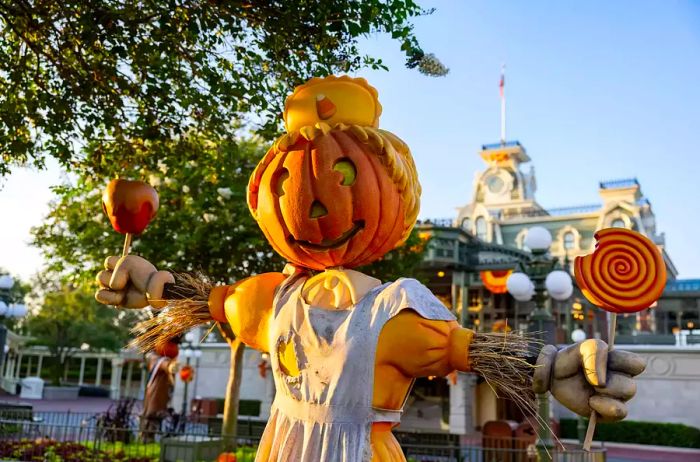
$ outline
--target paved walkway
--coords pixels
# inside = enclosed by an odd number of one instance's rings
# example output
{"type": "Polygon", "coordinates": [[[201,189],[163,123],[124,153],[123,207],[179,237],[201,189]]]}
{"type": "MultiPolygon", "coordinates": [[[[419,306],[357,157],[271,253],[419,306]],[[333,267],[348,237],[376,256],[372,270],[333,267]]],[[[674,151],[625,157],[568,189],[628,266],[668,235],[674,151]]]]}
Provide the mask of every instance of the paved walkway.
{"type": "MultiPolygon", "coordinates": [[[[31,404],[35,412],[64,412],[87,413],[97,413],[106,411],[111,406],[117,402],[108,398],[84,397],[72,400],[43,400],[21,399],[17,396],[0,396],[0,402],[21,403],[31,404]]],[[[137,411],[141,409],[141,403],[137,402],[134,408],[137,411]]]]}
{"type": "MultiPolygon", "coordinates": [[[[604,446],[607,450],[607,462],[700,462],[700,449],[679,448],[673,447],[604,442],[604,446]]],[[[578,442],[575,440],[563,440],[564,442],[573,444],[578,442]]],[[[602,444],[594,440],[593,446],[598,447],[602,444]]]]}

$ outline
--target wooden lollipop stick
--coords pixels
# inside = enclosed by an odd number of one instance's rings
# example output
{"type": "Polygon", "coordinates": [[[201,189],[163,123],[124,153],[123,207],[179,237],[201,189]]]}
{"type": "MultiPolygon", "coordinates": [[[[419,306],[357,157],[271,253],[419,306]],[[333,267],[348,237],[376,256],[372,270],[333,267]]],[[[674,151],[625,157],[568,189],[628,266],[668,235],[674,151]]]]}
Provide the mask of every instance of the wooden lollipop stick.
{"type": "MultiPolygon", "coordinates": [[[[583,450],[590,451],[593,438],[597,421],[597,414],[594,410],[591,413],[589,422],[585,438],[583,445],[583,450]]],[[[609,352],[613,350],[615,336],[616,326],[617,313],[610,313],[610,321],[608,343],[608,350],[609,352]]]]}
{"type": "Polygon", "coordinates": [[[130,233],[126,233],[125,235],[125,239],[123,247],[122,256],[125,256],[129,254],[132,241],[132,234],[130,233]]]}

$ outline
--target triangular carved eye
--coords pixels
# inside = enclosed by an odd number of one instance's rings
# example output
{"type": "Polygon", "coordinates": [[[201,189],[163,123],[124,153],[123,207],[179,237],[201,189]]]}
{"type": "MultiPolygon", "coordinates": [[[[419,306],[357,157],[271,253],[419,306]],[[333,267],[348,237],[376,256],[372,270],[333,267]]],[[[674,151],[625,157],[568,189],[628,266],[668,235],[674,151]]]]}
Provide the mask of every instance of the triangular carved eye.
{"type": "Polygon", "coordinates": [[[278,196],[284,196],[285,192],[283,187],[285,182],[290,176],[289,171],[285,168],[283,168],[276,173],[277,178],[274,183],[275,191],[278,196]]]}
{"type": "Polygon", "coordinates": [[[320,202],[317,200],[312,203],[312,205],[310,211],[310,218],[320,218],[327,215],[328,211],[326,207],[320,202]]]}
{"type": "Polygon", "coordinates": [[[346,158],[342,158],[336,162],[333,167],[333,170],[338,172],[342,174],[343,178],[341,182],[341,185],[349,186],[353,185],[356,179],[357,173],[356,168],[354,164],[350,159],[346,158]]]}

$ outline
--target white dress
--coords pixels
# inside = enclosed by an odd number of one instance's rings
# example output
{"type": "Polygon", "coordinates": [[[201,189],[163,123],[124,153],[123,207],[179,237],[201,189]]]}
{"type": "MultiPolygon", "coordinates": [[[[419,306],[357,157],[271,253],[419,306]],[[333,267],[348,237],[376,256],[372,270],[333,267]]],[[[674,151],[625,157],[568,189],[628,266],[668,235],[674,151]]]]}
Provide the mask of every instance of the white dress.
{"type": "Polygon", "coordinates": [[[378,421],[399,422],[401,411],[374,410],[372,404],[376,348],[380,332],[387,321],[404,309],[411,308],[424,318],[447,321],[455,319],[451,312],[424,286],[414,279],[402,279],[373,288],[356,305],[344,310],[330,310],[309,306],[301,295],[303,283],[308,277],[296,275],[289,278],[281,286],[275,298],[274,310],[269,332],[270,355],[276,390],[270,418],[264,432],[256,462],[358,462],[371,460],[370,432],[372,423],[378,421]],[[279,352],[289,347],[293,348],[299,374],[291,377],[280,363],[279,352]]]}

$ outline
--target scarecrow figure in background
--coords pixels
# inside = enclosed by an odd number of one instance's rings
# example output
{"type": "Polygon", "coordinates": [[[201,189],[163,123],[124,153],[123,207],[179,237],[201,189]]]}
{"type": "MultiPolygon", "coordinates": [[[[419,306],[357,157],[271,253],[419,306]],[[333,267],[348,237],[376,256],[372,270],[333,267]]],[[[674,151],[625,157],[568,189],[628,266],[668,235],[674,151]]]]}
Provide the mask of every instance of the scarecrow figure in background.
{"type": "Polygon", "coordinates": [[[170,402],[175,383],[175,373],[177,368],[178,344],[169,341],[158,345],[153,352],[148,353],[146,357],[148,372],[148,377],[140,422],[140,432],[141,440],[146,443],[153,441],[156,433],[160,432],[163,419],[167,416],[170,402]]]}
{"type": "MultiPolygon", "coordinates": [[[[420,184],[408,146],[394,134],[378,128],[381,109],[376,90],[363,79],[333,76],[301,84],[286,101],[284,118],[287,131],[264,156],[249,181],[247,204],[273,248],[290,263],[283,272],[256,275],[229,286],[215,286],[191,276],[175,277],[137,256],[111,257],[97,279],[102,287],[95,296],[103,303],[135,308],[167,303],[168,315],[155,317],[138,341],[145,348],[210,320],[229,324],[236,336],[249,346],[269,353],[276,389],[272,412],[258,450],[257,461],[405,461],[402,451],[390,430],[400,422],[402,408],[416,377],[444,376],[455,370],[478,372],[500,392],[532,412],[532,367],[526,360],[532,346],[530,339],[513,333],[476,333],[460,326],[451,312],[425,287],[411,278],[385,283],[351,268],[371,263],[404,242],[413,228],[419,209],[420,184]],[[175,294],[187,294],[180,301],[175,294]]],[[[643,371],[644,362],[633,355],[607,350],[603,341],[589,340],[586,347],[541,355],[536,379],[538,391],[550,389],[562,403],[587,416],[593,408],[609,421],[625,417],[625,401],[635,393],[631,377],[643,371]],[[606,386],[606,375],[615,379],[606,386]]]]}

